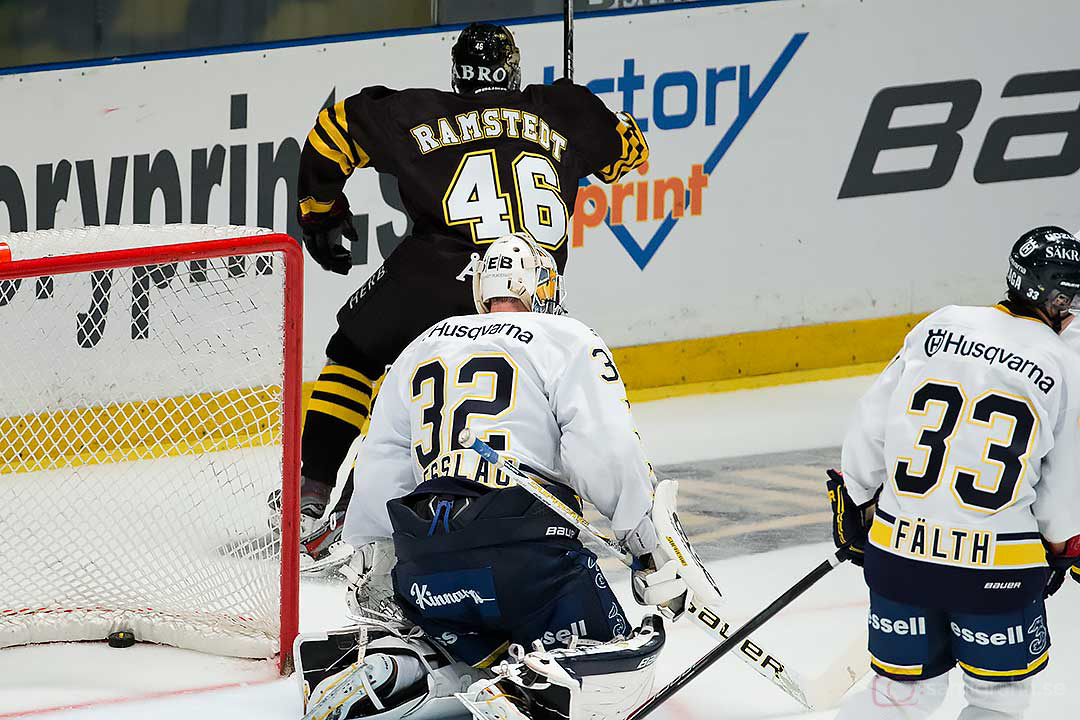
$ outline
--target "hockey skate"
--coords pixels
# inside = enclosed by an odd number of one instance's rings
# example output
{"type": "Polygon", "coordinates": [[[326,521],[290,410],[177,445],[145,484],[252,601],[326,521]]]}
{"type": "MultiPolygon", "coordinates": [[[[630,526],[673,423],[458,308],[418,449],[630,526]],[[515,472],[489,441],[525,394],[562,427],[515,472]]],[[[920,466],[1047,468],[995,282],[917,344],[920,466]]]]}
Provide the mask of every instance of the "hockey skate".
{"type": "Polygon", "coordinates": [[[317,522],[314,527],[301,536],[300,572],[304,575],[321,575],[335,571],[348,562],[354,551],[353,547],[341,539],[346,510],[334,508],[323,520],[317,522]]]}

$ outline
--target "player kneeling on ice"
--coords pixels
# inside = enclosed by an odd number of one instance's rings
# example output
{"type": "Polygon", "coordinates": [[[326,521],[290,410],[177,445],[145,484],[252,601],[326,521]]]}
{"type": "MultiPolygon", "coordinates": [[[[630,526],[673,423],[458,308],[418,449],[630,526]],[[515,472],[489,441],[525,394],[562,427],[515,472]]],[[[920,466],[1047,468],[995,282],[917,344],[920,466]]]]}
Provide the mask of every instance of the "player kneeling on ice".
{"type": "Polygon", "coordinates": [[[1068,569],[1080,559],[1080,364],[1059,335],[1071,312],[1080,306],[1080,242],[1059,227],[1039,227],[1017,240],[1009,257],[1008,299],[993,307],[948,306],[931,314],[913,329],[900,352],[859,403],[842,451],[842,475],[830,470],[829,493],[835,515],[834,538],[839,546],[852,541],[852,559],[863,564],[870,591],[869,648],[877,677],[872,687],[845,704],[837,720],[915,719],[929,717],[944,701],[948,671],[958,664],[962,667],[967,705],[961,720],[1021,719],[1030,703],[1031,677],[1047,666],[1050,642],[1043,599],[1059,589],[1068,569]]]}
{"type": "MultiPolygon", "coordinates": [[[[359,717],[411,711],[468,713],[462,703],[448,708],[444,698],[457,691],[475,715],[482,718],[621,718],[646,698],[652,688],[652,665],[665,639],[659,616],[632,630],[593,553],[581,545],[575,528],[458,440],[466,427],[579,514],[584,498],[610,520],[614,532],[639,561],[633,584],[636,599],[675,617],[689,604],[688,586],[700,583],[677,557],[693,557],[690,548],[659,545],[652,514],[674,510],[653,506],[654,476],[634,427],[624,386],[609,349],[593,331],[563,312],[561,282],[552,257],[525,235],[511,235],[494,241],[473,273],[473,290],[479,315],[451,317],[426,330],[408,346],[389,371],[376,404],[369,434],[356,461],[356,491],[348,508],[343,537],[359,550],[344,571],[354,579],[348,598],[362,630],[401,611],[405,624],[383,623],[376,640],[360,646],[366,657],[326,650],[330,642],[300,641],[298,653],[311,694],[307,707],[313,717],[359,717]]],[[[711,600],[708,587],[697,593],[711,600]]]]}

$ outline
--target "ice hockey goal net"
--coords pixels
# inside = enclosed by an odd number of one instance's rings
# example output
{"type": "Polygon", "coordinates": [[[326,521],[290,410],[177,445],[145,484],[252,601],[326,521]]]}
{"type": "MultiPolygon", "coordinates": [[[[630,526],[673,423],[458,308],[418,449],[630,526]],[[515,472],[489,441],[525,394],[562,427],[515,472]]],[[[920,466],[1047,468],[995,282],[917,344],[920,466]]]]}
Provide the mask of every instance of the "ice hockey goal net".
{"type": "Polygon", "coordinates": [[[297,510],[302,292],[302,254],[293,239],[251,227],[169,226],[113,226],[0,235],[0,603],[0,647],[43,642],[104,639],[115,630],[131,630],[137,639],[224,655],[267,658],[279,653],[283,670],[297,629],[297,510]],[[282,508],[274,518],[266,499],[276,489],[282,490],[282,508]]]}

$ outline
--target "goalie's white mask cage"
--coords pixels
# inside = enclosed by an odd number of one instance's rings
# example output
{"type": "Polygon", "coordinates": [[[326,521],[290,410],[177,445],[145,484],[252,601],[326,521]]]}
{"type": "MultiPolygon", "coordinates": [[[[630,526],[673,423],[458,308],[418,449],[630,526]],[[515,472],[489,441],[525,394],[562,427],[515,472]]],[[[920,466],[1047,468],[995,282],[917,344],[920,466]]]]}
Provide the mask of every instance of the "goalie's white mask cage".
{"type": "Polygon", "coordinates": [[[298,507],[302,253],[293,239],[253,227],[168,226],[107,226],[0,236],[0,638],[0,647],[39,642],[105,639],[112,631],[132,630],[137,639],[225,655],[280,658],[284,670],[297,628],[298,507]],[[274,489],[282,489],[282,506],[274,519],[266,498],[274,489]]]}

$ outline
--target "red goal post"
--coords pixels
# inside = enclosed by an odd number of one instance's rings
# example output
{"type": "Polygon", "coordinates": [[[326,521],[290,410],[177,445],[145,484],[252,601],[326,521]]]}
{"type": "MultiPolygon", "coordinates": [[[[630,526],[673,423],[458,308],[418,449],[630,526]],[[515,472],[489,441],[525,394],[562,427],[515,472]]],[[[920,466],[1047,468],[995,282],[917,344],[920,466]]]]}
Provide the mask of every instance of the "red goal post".
{"type": "Polygon", "coordinates": [[[104,639],[115,630],[131,630],[139,640],[240,657],[277,657],[284,673],[298,628],[298,512],[303,280],[301,247],[289,236],[240,226],[167,225],[163,226],[109,226],[0,235],[0,440],[0,647],[42,642],[104,639]],[[282,508],[273,514],[266,496],[280,488],[282,508]]]}

